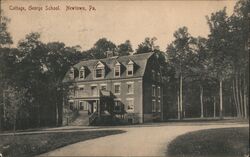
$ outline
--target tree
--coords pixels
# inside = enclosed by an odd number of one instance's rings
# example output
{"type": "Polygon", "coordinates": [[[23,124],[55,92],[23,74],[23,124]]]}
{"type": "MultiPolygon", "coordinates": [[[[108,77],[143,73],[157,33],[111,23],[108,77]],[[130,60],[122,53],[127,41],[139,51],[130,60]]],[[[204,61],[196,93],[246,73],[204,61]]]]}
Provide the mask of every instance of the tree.
{"type": "Polygon", "coordinates": [[[109,51],[113,53],[114,54],[117,48],[115,44],[114,43],[110,41],[105,38],[102,38],[98,40],[94,45],[95,46],[86,52],[89,53],[93,56],[93,57],[97,59],[106,58],[107,56],[107,51],[109,51]]]}
{"type": "Polygon", "coordinates": [[[183,28],[179,28],[174,34],[175,39],[172,43],[168,45],[166,53],[167,53],[167,58],[172,67],[174,67],[178,78],[179,78],[179,83],[178,110],[178,119],[182,119],[183,117],[183,77],[187,74],[189,69],[188,64],[189,66],[189,62],[188,58],[190,58],[192,54],[191,48],[190,47],[190,43],[192,38],[188,31],[187,27],[181,27],[183,28]]]}
{"type": "Polygon", "coordinates": [[[210,31],[208,42],[208,47],[211,53],[210,59],[210,69],[214,77],[218,80],[219,84],[220,107],[220,118],[223,118],[223,81],[229,77],[231,73],[232,69],[231,70],[232,67],[230,63],[230,59],[229,54],[230,50],[230,44],[228,40],[230,27],[228,21],[228,17],[226,13],[226,8],[224,8],[224,9],[215,13],[212,13],[210,19],[208,16],[207,18],[210,31]]]}
{"type": "MultiPolygon", "coordinates": [[[[5,114],[5,104],[4,100],[6,99],[6,91],[8,87],[8,85],[11,81],[10,78],[14,69],[12,67],[16,64],[14,64],[16,60],[15,59],[15,51],[14,49],[6,48],[13,43],[12,38],[10,34],[7,30],[8,24],[10,21],[10,19],[9,19],[3,15],[0,18],[0,96],[1,94],[0,99],[0,128],[2,128],[4,124],[3,125],[5,118],[4,120],[5,114]]],[[[3,10],[1,10],[2,15],[3,14],[3,10]]]]}
{"type": "Polygon", "coordinates": [[[190,77],[192,77],[193,81],[198,82],[200,89],[200,98],[201,118],[205,117],[204,116],[204,105],[203,101],[204,85],[209,79],[208,65],[208,56],[207,41],[205,38],[199,37],[197,38],[193,38],[190,43],[191,48],[193,52],[193,57],[190,61],[190,73],[191,71],[190,77]]]}
{"type": "MultiPolygon", "coordinates": [[[[8,23],[11,22],[9,21],[11,20],[6,17],[2,15],[1,16],[0,27],[0,48],[6,45],[9,45],[13,43],[12,38],[10,34],[7,30],[8,23]]],[[[3,10],[1,10],[1,12],[3,15],[3,10]]]]}
{"type": "Polygon", "coordinates": [[[29,105],[30,107],[31,113],[30,117],[31,123],[35,124],[40,127],[41,123],[42,111],[44,106],[48,105],[46,102],[47,99],[45,95],[46,91],[46,77],[45,73],[46,69],[44,65],[44,61],[46,60],[46,56],[47,52],[46,49],[45,44],[40,41],[40,34],[35,32],[36,33],[31,33],[27,35],[24,39],[20,40],[18,44],[18,48],[19,52],[17,56],[19,61],[18,62],[16,69],[17,74],[15,80],[16,83],[19,88],[22,88],[27,89],[27,93],[26,98],[31,101],[29,101],[29,105]]]}
{"type": "Polygon", "coordinates": [[[249,52],[248,47],[249,33],[249,16],[250,2],[246,0],[241,0],[236,3],[236,4],[234,8],[234,12],[233,15],[228,18],[229,32],[228,31],[229,50],[228,48],[229,56],[231,61],[231,65],[233,70],[233,74],[234,78],[232,79],[233,81],[233,96],[237,111],[238,118],[239,117],[243,117],[247,118],[248,116],[248,112],[249,104],[247,100],[248,98],[249,100],[249,52]]]}
{"type": "Polygon", "coordinates": [[[136,52],[137,54],[144,53],[159,51],[159,46],[157,46],[155,45],[155,41],[158,39],[155,37],[152,38],[146,37],[144,41],[144,43],[143,41],[140,45],[139,43],[137,50],[136,48],[136,52]]]}
{"type": "Polygon", "coordinates": [[[14,87],[10,87],[10,85],[7,91],[6,98],[5,104],[6,102],[5,115],[5,121],[11,124],[14,132],[15,134],[17,122],[18,116],[19,115],[21,114],[23,119],[25,117],[24,115],[28,113],[24,110],[25,103],[24,99],[26,92],[26,90],[22,89],[18,89],[14,87]]]}
{"type": "Polygon", "coordinates": [[[80,51],[79,53],[79,48],[75,47],[66,47],[64,43],[56,42],[46,43],[46,51],[48,52],[46,56],[46,60],[44,64],[47,70],[45,73],[46,75],[48,87],[47,89],[48,97],[49,102],[51,105],[55,110],[54,114],[55,122],[57,126],[61,124],[62,115],[61,114],[63,101],[64,87],[62,82],[65,75],[69,68],[80,61],[83,57],[82,53],[80,51]]]}
{"type": "Polygon", "coordinates": [[[132,46],[129,40],[126,40],[125,42],[119,45],[118,46],[118,54],[119,56],[123,56],[130,55],[133,51],[132,46]]]}

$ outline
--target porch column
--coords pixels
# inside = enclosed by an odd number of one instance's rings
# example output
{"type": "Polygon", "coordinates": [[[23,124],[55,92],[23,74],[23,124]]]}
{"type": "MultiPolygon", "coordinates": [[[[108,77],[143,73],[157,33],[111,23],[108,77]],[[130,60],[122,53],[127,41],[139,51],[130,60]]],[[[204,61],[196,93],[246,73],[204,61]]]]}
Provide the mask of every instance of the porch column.
{"type": "Polygon", "coordinates": [[[98,116],[102,115],[101,114],[101,111],[100,100],[98,100],[96,101],[97,105],[98,116]]]}

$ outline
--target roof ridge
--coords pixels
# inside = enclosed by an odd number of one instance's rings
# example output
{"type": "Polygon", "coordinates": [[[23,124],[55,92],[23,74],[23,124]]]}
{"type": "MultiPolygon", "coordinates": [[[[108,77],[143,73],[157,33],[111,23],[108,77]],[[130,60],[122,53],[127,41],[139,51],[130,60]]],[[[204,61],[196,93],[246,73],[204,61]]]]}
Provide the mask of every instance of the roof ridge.
{"type": "Polygon", "coordinates": [[[120,58],[127,58],[131,59],[128,57],[135,57],[139,56],[148,55],[149,58],[154,52],[146,52],[148,53],[143,53],[130,55],[122,56],[116,56],[105,58],[97,59],[83,60],[74,65],[74,66],[80,64],[81,62],[81,64],[85,62],[89,62],[100,61],[104,61],[105,63],[105,60],[112,59],[117,59],[118,60],[120,58]]]}

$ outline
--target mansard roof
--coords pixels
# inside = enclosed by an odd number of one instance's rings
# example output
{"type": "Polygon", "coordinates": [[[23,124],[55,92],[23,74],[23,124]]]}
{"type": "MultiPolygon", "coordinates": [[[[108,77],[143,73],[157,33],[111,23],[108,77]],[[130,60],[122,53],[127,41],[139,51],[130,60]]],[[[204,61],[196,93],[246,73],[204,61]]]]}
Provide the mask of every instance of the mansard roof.
{"type": "MultiPolygon", "coordinates": [[[[119,78],[127,78],[126,67],[131,61],[134,63],[134,67],[135,67],[133,76],[129,76],[132,77],[143,77],[147,63],[148,59],[153,55],[153,52],[149,52],[151,53],[135,54],[136,55],[120,56],[121,57],[116,56],[102,59],[98,59],[82,61],[72,67],[79,69],[84,66],[89,72],[87,73],[86,78],[82,81],[87,81],[96,80],[94,77],[94,72],[97,64],[101,62],[104,66],[105,64],[105,75],[104,79],[110,79],[115,78],[114,75],[114,68],[116,64],[117,63],[121,64],[121,68],[125,68],[123,69],[121,69],[121,74],[119,78]]],[[[66,76],[63,81],[65,82],[69,81],[69,78],[67,77],[69,72],[67,72],[66,76]]],[[[76,82],[78,79],[78,77],[76,77],[75,80],[76,82]]]]}

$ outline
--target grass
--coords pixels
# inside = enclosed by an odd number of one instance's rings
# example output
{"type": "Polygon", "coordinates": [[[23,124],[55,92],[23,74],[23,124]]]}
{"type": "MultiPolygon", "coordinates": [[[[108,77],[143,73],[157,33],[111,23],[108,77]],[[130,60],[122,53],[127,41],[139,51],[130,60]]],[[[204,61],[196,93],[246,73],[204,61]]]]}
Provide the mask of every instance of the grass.
{"type": "Polygon", "coordinates": [[[105,130],[101,131],[84,131],[66,132],[44,133],[39,134],[19,135],[14,135],[16,136],[10,135],[0,135],[0,154],[1,152],[4,157],[28,157],[38,155],[58,148],[71,144],[78,142],[96,138],[115,134],[123,133],[126,131],[116,130],[105,130]]]}
{"type": "Polygon", "coordinates": [[[227,128],[213,129],[197,131],[185,134],[178,137],[172,141],[168,147],[167,154],[165,154],[169,157],[243,157],[249,154],[249,127],[244,127],[240,128],[227,128]]]}

